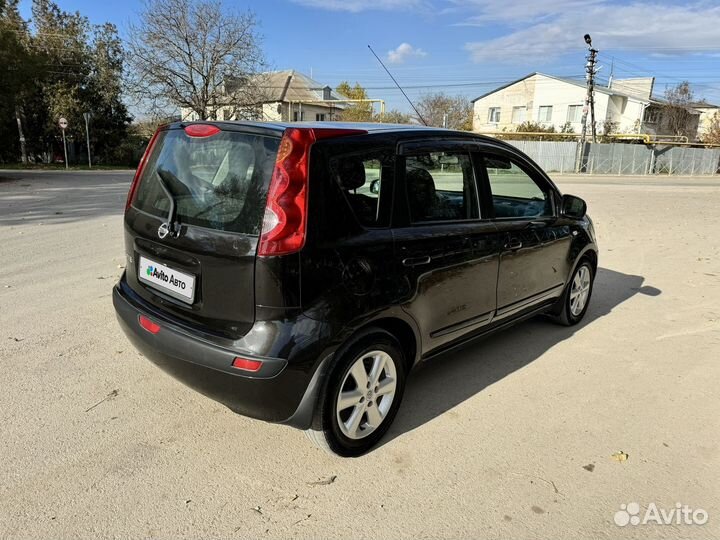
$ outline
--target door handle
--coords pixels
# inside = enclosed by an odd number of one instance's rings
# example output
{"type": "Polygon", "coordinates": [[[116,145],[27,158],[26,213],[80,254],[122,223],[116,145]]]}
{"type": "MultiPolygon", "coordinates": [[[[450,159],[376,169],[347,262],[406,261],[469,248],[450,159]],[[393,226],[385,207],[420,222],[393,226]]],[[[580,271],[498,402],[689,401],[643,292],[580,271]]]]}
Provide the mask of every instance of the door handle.
{"type": "Polygon", "coordinates": [[[431,262],[431,256],[421,256],[419,257],[412,257],[406,258],[402,260],[402,264],[409,267],[427,264],[431,262]]]}
{"type": "Polygon", "coordinates": [[[505,245],[505,249],[512,250],[517,250],[521,249],[523,244],[522,243],[519,239],[513,238],[508,241],[505,245]]]}
{"type": "Polygon", "coordinates": [[[529,224],[529,228],[543,228],[549,225],[546,221],[531,221],[529,224]]]}

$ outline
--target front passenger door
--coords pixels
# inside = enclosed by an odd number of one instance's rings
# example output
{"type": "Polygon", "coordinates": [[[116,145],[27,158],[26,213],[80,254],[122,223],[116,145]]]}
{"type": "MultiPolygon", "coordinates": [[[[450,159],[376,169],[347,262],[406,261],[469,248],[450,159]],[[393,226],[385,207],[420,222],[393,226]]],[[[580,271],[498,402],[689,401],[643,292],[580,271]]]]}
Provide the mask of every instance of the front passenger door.
{"type": "Polygon", "coordinates": [[[482,159],[485,175],[492,198],[492,209],[496,226],[503,235],[503,241],[498,278],[497,299],[497,317],[512,315],[561,295],[569,269],[570,231],[568,225],[559,225],[556,210],[557,191],[542,175],[520,157],[499,150],[483,152],[482,159]]]}

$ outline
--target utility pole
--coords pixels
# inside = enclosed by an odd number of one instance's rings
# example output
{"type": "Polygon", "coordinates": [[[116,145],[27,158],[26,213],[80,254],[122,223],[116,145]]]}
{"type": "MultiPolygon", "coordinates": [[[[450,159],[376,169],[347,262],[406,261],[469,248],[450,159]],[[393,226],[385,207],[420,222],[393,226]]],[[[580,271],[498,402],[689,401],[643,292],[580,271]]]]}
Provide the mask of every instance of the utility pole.
{"type": "Polygon", "coordinates": [[[585,69],[586,73],[587,89],[585,104],[583,108],[582,125],[582,130],[578,145],[576,160],[576,171],[581,172],[583,166],[583,162],[587,133],[587,121],[589,112],[591,119],[591,134],[593,143],[597,143],[597,139],[594,104],[594,79],[597,72],[595,65],[596,63],[598,50],[592,47],[592,42],[590,34],[585,34],[584,39],[588,46],[589,52],[585,69]]]}
{"type": "Polygon", "coordinates": [[[22,116],[20,108],[16,106],[15,110],[17,126],[18,127],[20,147],[21,153],[21,160],[23,164],[27,164],[28,160],[27,158],[26,141],[22,127],[22,116]]]}
{"type": "Polygon", "coordinates": [[[92,165],[91,162],[90,144],[89,133],[89,125],[90,113],[86,111],[83,115],[85,121],[86,133],[87,148],[88,158],[88,165],[90,169],[92,165]]]}

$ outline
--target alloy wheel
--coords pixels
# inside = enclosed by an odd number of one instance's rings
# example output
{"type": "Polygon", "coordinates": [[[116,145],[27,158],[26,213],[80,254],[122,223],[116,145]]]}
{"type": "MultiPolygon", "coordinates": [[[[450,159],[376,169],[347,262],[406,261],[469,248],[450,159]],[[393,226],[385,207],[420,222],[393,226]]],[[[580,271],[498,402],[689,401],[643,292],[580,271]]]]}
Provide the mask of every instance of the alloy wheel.
{"type": "Polygon", "coordinates": [[[336,415],[338,424],[343,434],[350,439],[362,439],[374,432],[382,423],[392,406],[395,395],[397,383],[397,371],[394,360],[387,352],[380,350],[374,350],[366,353],[356,359],[345,376],[336,403],[336,415]]]}
{"type": "Polygon", "coordinates": [[[570,294],[570,310],[573,316],[577,317],[582,313],[586,305],[589,296],[591,283],[591,277],[589,268],[585,265],[582,265],[576,273],[572,283],[570,294]]]}

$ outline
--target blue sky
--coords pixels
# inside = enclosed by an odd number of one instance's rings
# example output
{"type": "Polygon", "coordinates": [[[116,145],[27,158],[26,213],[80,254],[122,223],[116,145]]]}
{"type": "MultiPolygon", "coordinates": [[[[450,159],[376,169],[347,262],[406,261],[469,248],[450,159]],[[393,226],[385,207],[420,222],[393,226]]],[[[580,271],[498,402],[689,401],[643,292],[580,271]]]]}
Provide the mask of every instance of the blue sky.
{"type": "MultiPolygon", "coordinates": [[[[410,109],[366,47],[372,45],[413,99],[437,91],[474,97],[533,71],[568,77],[583,77],[585,48],[582,35],[591,33],[595,47],[599,49],[600,79],[606,81],[611,71],[615,78],[656,76],[655,95],[662,96],[665,87],[689,79],[698,95],[718,104],[720,96],[720,1],[695,1],[531,0],[270,0],[243,1],[224,0],[228,8],[254,11],[258,18],[267,60],[274,69],[294,69],[310,74],[320,82],[334,86],[344,79],[367,86],[372,97],[386,99],[390,108],[410,109]]],[[[114,22],[124,35],[129,23],[136,20],[142,8],[142,0],[55,0],[66,11],[79,11],[95,23],[114,22]]],[[[30,16],[30,0],[25,0],[20,7],[26,17],[30,16]]]]}

